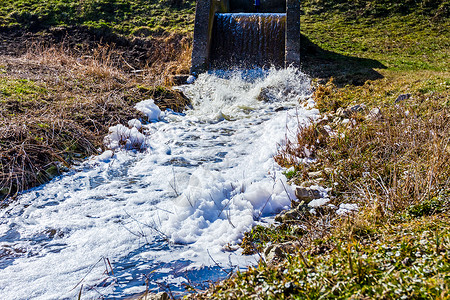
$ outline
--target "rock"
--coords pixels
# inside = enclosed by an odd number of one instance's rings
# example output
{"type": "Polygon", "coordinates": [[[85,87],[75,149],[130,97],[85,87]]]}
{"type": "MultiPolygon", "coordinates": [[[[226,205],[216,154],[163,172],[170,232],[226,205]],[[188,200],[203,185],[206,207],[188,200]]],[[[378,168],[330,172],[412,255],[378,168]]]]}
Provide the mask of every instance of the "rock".
{"type": "Polygon", "coordinates": [[[267,262],[270,264],[283,260],[286,256],[287,254],[294,253],[299,247],[299,243],[295,242],[284,242],[286,243],[276,244],[275,245],[271,244],[264,249],[264,254],[267,262]]]}
{"type": "Polygon", "coordinates": [[[355,105],[349,108],[350,112],[354,113],[359,112],[364,112],[362,111],[366,110],[366,105],[364,104],[358,104],[356,105],[355,105]]]}
{"type": "Polygon", "coordinates": [[[411,94],[409,93],[405,94],[400,94],[395,101],[395,103],[398,103],[405,100],[409,99],[411,96],[411,94]]]}
{"type": "Polygon", "coordinates": [[[297,187],[295,191],[295,194],[298,199],[303,201],[308,202],[314,199],[318,199],[321,198],[321,194],[319,190],[309,188],[297,187]]]}
{"type": "Polygon", "coordinates": [[[378,108],[373,108],[369,113],[367,116],[367,119],[372,120],[378,120],[382,117],[381,110],[378,108]]]}
{"type": "Polygon", "coordinates": [[[266,88],[262,88],[258,96],[257,95],[257,100],[265,102],[273,102],[276,98],[271,89],[269,88],[271,87],[264,87],[266,88]]]}
{"type": "Polygon", "coordinates": [[[366,105],[362,104],[359,104],[352,106],[345,109],[341,107],[337,109],[336,113],[336,117],[337,116],[341,118],[347,119],[353,114],[358,112],[362,112],[366,110],[366,105]]]}
{"type": "Polygon", "coordinates": [[[296,220],[299,218],[299,210],[295,208],[293,209],[292,209],[285,211],[282,212],[275,217],[275,221],[282,223],[289,221],[296,220]]]}
{"type": "Polygon", "coordinates": [[[308,218],[310,215],[309,209],[311,209],[305,204],[304,200],[299,203],[294,202],[296,201],[291,201],[291,203],[294,208],[287,210],[283,211],[276,216],[275,217],[275,221],[277,222],[284,223],[288,223],[290,222],[308,218]]]}
{"type": "Polygon", "coordinates": [[[141,296],[138,300],[169,300],[169,295],[165,292],[161,292],[156,294],[152,293],[147,293],[141,296]]]}

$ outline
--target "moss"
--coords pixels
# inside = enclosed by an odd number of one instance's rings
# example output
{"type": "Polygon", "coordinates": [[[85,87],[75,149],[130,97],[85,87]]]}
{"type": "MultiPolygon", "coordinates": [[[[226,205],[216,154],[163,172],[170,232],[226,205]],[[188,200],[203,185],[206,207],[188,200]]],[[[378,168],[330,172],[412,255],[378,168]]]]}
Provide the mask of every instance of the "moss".
{"type": "Polygon", "coordinates": [[[44,87],[32,81],[25,79],[16,79],[0,78],[0,101],[4,102],[11,101],[30,101],[35,100],[41,97],[47,93],[47,89],[44,87]]]}
{"type": "Polygon", "coordinates": [[[444,211],[450,202],[450,198],[447,194],[447,196],[440,195],[423,201],[417,204],[408,207],[407,212],[410,216],[417,217],[429,216],[440,213],[444,211]]]}

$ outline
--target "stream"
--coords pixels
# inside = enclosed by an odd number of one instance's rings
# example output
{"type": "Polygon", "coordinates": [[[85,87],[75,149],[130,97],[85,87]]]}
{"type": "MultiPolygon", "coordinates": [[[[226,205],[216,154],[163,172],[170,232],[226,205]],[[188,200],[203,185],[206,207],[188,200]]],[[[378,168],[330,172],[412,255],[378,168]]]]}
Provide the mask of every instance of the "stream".
{"type": "Polygon", "coordinates": [[[169,291],[178,298],[186,293],[185,285],[204,290],[210,283],[227,277],[230,271],[242,270],[258,262],[259,256],[243,256],[238,244],[244,233],[257,224],[270,223],[276,213],[289,206],[294,194],[273,157],[285,139],[296,134],[299,124],[304,125],[319,116],[310,97],[310,80],[297,69],[216,72],[200,75],[194,84],[178,87],[191,99],[192,107],[183,114],[164,112],[159,121],[146,124],[141,128],[144,138],[142,151],[117,149],[89,159],[69,172],[40,187],[25,192],[9,207],[0,211],[0,299],[76,299],[81,293],[81,299],[123,299],[147,289],[154,292],[169,291]]]}

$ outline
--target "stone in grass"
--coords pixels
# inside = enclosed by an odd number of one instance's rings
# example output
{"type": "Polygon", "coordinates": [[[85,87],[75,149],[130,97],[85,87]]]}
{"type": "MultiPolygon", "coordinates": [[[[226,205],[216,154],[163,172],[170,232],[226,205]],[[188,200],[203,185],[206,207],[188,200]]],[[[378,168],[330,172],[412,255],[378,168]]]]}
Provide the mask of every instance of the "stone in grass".
{"type": "Polygon", "coordinates": [[[405,100],[409,99],[411,96],[411,94],[409,93],[405,94],[400,94],[395,101],[395,103],[398,103],[405,100]]]}
{"type": "Polygon", "coordinates": [[[341,107],[336,111],[336,115],[341,118],[348,118],[353,114],[359,112],[363,112],[366,110],[366,106],[363,104],[359,104],[352,106],[345,109],[341,107]]]}
{"type": "Polygon", "coordinates": [[[296,206],[296,207],[289,210],[283,211],[276,216],[275,219],[276,222],[285,223],[307,218],[311,215],[309,209],[307,205],[306,204],[305,206],[303,201],[302,203],[296,206]]]}
{"type": "Polygon", "coordinates": [[[307,202],[312,201],[312,200],[321,198],[321,194],[320,191],[312,188],[297,187],[295,191],[295,196],[296,194],[297,199],[307,202]]]}
{"type": "Polygon", "coordinates": [[[298,220],[300,215],[298,210],[295,208],[293,209],[292,209],[285,211],[282,212],[275,217],[275,221],[282,223],[288,222],[289,221],[298,220]]]}
{"type": "Polygon", "coordinates": [[[264,249],[264,253],[265,257],[267,263],[272,264],[283,260],[287,255],[295,252],[295,250],[299,249],[299,245],[300,246],[298,242],[284,242],[286,243],[276,244],[270,244],[264,249]]]}
{"type": "Polygon", "coordinates": [[[376,121],[381,119],[382,117],[381,111],[380,108],[376,107],[371,110],[367,116],[367,119],[370,120],[376,121]]]}
{"type": "Polygon", "coordinates": [[[337,116],[341,118],[348,118],[349,116],[349,112],[348,110],[341,107],[339,107],[336,112],[336,116],[337,116]]]}
{"type": "Polygon", "coordinates": [[[350,111],[355,113],[358,112],[364,112],[365,109],[366,111],[366,105],[364,104],[358,104],[348,108],[350,111]]]}

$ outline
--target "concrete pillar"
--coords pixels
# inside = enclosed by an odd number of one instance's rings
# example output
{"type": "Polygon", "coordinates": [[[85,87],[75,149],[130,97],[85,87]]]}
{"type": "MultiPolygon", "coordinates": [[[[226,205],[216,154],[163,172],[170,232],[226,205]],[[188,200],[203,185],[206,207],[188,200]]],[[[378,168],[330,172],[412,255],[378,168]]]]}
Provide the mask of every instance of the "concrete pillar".
{"type": "Polygon", "coordinates": [[[191,73],[197,73],[203,72],[207,70],[208,59],[209,53],[209,42],[210,36],[209,29],[210,23],[209,25],[211,6],[211,0],[198,0],[196,7],[196,13],[194,27],[193,49],[192,52],[191,73]]]}
{"type": "Polygon", "coordinates": [[[191,69],[191,74],[194,72],[198,74],[207,71],[209,62],[210,45],[215,13],[218,12],[225,12],[229,11],[229,0],[197,0],[195,21],[194,26],[194,35],[192,56],[191,69]]]}
{"type": "Polygon", "coordinates": [[[285,49],[285,67],[291,66],[300,67],[300,0],[286,0],[286,26],[285,49]]]}

